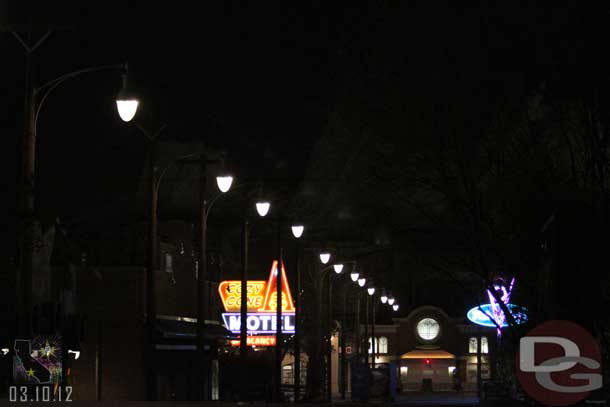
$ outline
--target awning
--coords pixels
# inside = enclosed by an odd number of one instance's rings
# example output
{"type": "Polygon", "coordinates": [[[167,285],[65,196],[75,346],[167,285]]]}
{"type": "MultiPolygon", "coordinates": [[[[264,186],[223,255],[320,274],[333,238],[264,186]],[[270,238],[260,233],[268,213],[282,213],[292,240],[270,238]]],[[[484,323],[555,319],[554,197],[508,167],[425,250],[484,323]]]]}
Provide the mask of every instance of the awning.
{"type": "MultiPolygon", "coordinates": [[[[158,334],[161,338],[170,339],[179,339],[192,340],[196,339],[197,333],[196,328],[197,330],[196,322],[193,322],[184,318],[177,318],[173,319],[165,318],[157,318],[155,322],[155,327],[158,334]]],[[[231,333],[223,326],[218,323],[212,323],[206,320],[204,327],[204,339],[208,340],[225,339],[230,337],[231,333]]]]}
{"type": "Polygon", "coordinates": [[[400,359],[454,359],[455,355],[445,351],[441,350],[415,350],[401,355],[400,359]]]}

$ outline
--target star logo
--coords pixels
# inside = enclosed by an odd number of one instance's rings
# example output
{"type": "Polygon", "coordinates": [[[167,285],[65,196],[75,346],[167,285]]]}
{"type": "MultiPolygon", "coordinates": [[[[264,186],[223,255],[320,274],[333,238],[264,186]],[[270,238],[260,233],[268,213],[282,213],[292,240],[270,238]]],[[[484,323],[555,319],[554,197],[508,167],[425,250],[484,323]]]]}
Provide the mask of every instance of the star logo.
{"type": "Polygon", "coordinates": [[[34,377],[35,371],[34,372],[33,368],[30,368],[27,372],[26,370],[27,376],[34,377]]]}

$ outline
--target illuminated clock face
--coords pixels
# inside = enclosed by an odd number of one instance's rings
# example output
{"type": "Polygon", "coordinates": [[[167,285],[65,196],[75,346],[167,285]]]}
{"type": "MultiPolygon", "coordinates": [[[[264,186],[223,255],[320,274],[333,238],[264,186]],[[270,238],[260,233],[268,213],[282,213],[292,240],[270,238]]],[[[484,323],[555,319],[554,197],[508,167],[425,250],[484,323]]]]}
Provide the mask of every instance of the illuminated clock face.
{"type": "Polygon", "coordinates": [[[436,339],[438,336],[440,331],[440,327],[439,323],[435,320],[431,318],[424,318],[417,323],[416,330],[419,337],[424,340],[430,341],[436,339]]]}

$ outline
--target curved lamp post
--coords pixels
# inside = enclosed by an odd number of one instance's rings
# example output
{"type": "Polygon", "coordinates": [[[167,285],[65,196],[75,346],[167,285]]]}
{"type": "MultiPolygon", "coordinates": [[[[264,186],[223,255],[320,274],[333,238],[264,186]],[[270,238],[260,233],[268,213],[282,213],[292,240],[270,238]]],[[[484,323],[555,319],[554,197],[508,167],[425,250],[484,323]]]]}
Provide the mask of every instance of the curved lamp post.
{"type": "Polygon", "coordinates": [[[32,306],[32,285],[33,261],[35,246],[33,241],[34,237],[29,231],[33,230],[35,221],[35,175],[36,153],[37,123],[41,109],[49,95],[59,86],[67,80],[83,74],[107,70],[123,70],[126,74],[127,68],[126,64],[92,66],[62,75],[40,86],[35,87],[32,74],[34,70],[33,55],[38,48],[55,29],[51,27],[44,36],[35,43],[31,44],[24,40],[18,32],[10,29],[13,35],[24,48],[26,53],[24,116],[25,122],[22,140],[22,151],[21,180],[19,206],[20,217],[19,250],[19,265],[16,276],[17,286],[17,309],[18,333],[24,337],[30,337],[32,328],[31,312],[32,306]]]}

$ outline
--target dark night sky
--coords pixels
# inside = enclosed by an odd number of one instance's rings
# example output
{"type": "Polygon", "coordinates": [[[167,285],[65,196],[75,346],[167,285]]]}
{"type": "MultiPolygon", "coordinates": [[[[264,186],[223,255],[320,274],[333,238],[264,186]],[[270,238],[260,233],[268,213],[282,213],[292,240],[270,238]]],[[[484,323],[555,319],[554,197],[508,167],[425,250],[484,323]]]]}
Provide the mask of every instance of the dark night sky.
{"type": "MultiPolygon", "coordinates": [[[[371,49],[404,58],[400,69],[408,69],[422,88],[440,76],[473,82],[472,94],[464,94],[464,103],[483,103],[478,90],[493,85],[498,93],[513,85],[502,81],[506,72],[522,74],[525,86],[532,86],[541,79],[563,78],[566,89],[603,76],[605,47],[602,26],[607,10],[584,10],[565,7],[541,8],[524,1],[521,5],[450,7],[441,2],[369,2],[360,6],[316,1],[299,3],[261,2],[206,2],[177,4],[149,2],[82,2],[76,6],[51,3],[13,9],[4,5],[1,23],[24,22],[32,14],[34,23],[75,24],[75,31],[53,33],[37,54],[38,76],[43,81],[80,67],[129,61],[134,83],[143,100],[138,119],[151,128],[169,122],[168,138],[204,141],[228,149],[232,166],[242,178],[279,176],[298,184],[308,164],[314,144],[321,137],[327,114],[345,77],[361,69],[361,52],[371,49]]],[[[63,85],[49,98],[39,121],[38,200],[48,216],[57,213],[67,217],[132,190],[144,163],[144,143],[117,118],[112,101],[120,86],[117,76],[108,72],[84,76],[63,85]]],[[[15,213],[18,143],[22,119],[24,52],[9,32],[0,36],[4,56],[2,66],[2,182],[8,186],[3,201],[3,214],[15,213]]],[[[10,225],[14,217],[3,217],[3,225],[10,225]]]]}

